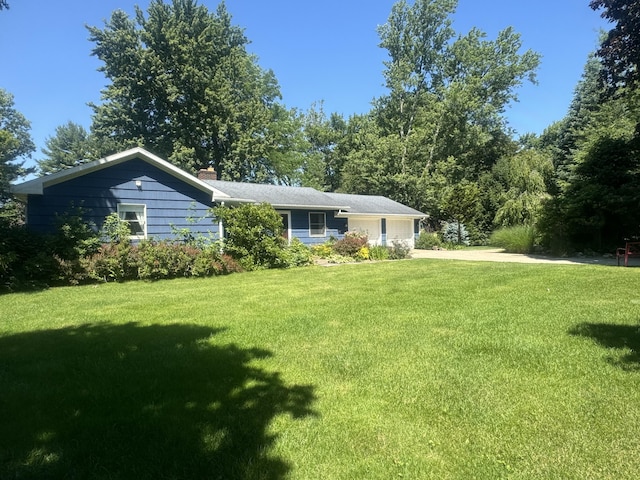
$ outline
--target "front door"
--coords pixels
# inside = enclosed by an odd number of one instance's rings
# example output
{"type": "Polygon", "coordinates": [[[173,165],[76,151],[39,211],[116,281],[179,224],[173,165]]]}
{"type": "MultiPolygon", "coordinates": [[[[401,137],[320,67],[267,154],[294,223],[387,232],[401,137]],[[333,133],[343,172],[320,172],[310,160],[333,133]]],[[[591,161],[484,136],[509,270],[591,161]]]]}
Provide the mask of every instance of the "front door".
{"type": "Polygon", "coordinates": [[[283,226],[283,230],[282,235],[289,243],[290,239],[290,212],[279,212],[282,219],[283,226]]]}

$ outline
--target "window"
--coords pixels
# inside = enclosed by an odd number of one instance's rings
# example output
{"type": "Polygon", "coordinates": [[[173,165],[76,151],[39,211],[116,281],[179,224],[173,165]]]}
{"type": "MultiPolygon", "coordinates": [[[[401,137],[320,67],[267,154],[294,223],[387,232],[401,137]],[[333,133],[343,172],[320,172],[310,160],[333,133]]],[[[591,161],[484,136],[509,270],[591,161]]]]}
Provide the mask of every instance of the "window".
{"type": "Polygon", "coordinates": [[[118,214],[120,219],[128,223],[130,232],[130,239],[137,240],[146,238],[147,231],[146,212],[146,205],[142,204],[118,204],[118,214]]]}
{"type": "Polygon", "coordinates": [[[309,213],[309,228],[311,237],[322,237],[326,236],[326,218],[325,213],[313,213],[309,213]]]}

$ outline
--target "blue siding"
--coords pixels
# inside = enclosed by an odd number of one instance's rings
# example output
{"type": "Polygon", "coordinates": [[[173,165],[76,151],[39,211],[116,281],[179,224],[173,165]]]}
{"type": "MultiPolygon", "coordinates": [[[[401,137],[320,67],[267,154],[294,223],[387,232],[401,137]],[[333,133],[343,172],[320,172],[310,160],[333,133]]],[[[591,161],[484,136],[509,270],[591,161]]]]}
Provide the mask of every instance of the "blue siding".
{"type": "Polygon", "coordinates": [[[310,236],[309,227],[309,212],[324,212],[316,209],[314,210],[291,210],[291,223],[292,237],[296,237],[303,243],[307,245],[314,245],[323,243],[328,240],[332,236],[338,239],[343,238],[344,234],[347,230],[347,218],[335,218],[335,211],[324,211],[326,219],[326,235],[323,237],[310,236]]]}
{"type": "Polygon", "coordinates": [[[171,224],[178,228],[188,228],[195,233],[217,232],[217,225],[207,218],[195,223],[188,222],[188,218],[198,219],[206,216],[209,208],[212,207],[210,194],[190,186],[173,176],[142,160],[132,160],[106,168],[45,188],[43,196],[30,195],[28,201],[27,220],[30,228],[40,231],[51,231],[55,220],[55,216],[68,212],[75,207],[81,207],[87,211],[85,218],[100,228],[107,214],[117,211],[117,203],[145,204],[147,208],[147,234],[149,238],[173,238],[171,224]],[[137,179],[142,183],[140,189],[136,185],[137,179]]]}

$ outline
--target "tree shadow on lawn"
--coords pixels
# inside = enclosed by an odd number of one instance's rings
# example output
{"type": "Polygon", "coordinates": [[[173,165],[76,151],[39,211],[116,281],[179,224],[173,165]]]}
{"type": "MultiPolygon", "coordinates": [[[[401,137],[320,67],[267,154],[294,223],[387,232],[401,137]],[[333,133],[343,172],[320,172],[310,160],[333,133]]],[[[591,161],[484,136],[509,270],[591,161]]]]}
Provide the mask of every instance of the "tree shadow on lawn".
{"type": "Polygon", "coordinates": [[[278,436],[268,433],[269,424],[277,415],[286,414],[299,418],[315,413],[310,409],[315,398],[312,386],[286,385],[279,374],[261,369],[256,365],[273,354],[265,350],[240,348],[234,345],[213,345],[208,339],[221,331],[194,325],[143,326],[130,322],[124,325],[87,324],[79,327],[33,332],[0,337],[0,478],[130,478],[215,479],[256,478],[274,480],[283,478],[291,468],[284,460],[269,454],[278,436]]]}
{"type": "Polygon", "coordinates": [[[598,344],[612,351],[612,355],[607,357],[607,361],[626,370],[633,371],[640,371],[640,326],[599,323],[582,323],[573,327],[568,333],[572,335],[593,338],[598,344]],[[623,354],[614,350],[624,350],[623,354]]]}

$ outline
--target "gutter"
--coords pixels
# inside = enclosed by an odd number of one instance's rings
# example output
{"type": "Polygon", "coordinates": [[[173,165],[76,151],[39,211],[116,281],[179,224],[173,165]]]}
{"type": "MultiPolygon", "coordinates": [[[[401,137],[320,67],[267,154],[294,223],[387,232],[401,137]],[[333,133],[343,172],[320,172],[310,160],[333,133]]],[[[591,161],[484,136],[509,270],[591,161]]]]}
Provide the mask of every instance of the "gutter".
{"type": "Polygon", "coordinates": [[[423,219],[428,218],[428,215],[422,214],[398,214],[376,213],[355,213],[345,212],[339,211],[335,216],[340,218],[357,217],[378,217],[389,218],[391,217],[404,218],[423,219]]]}

